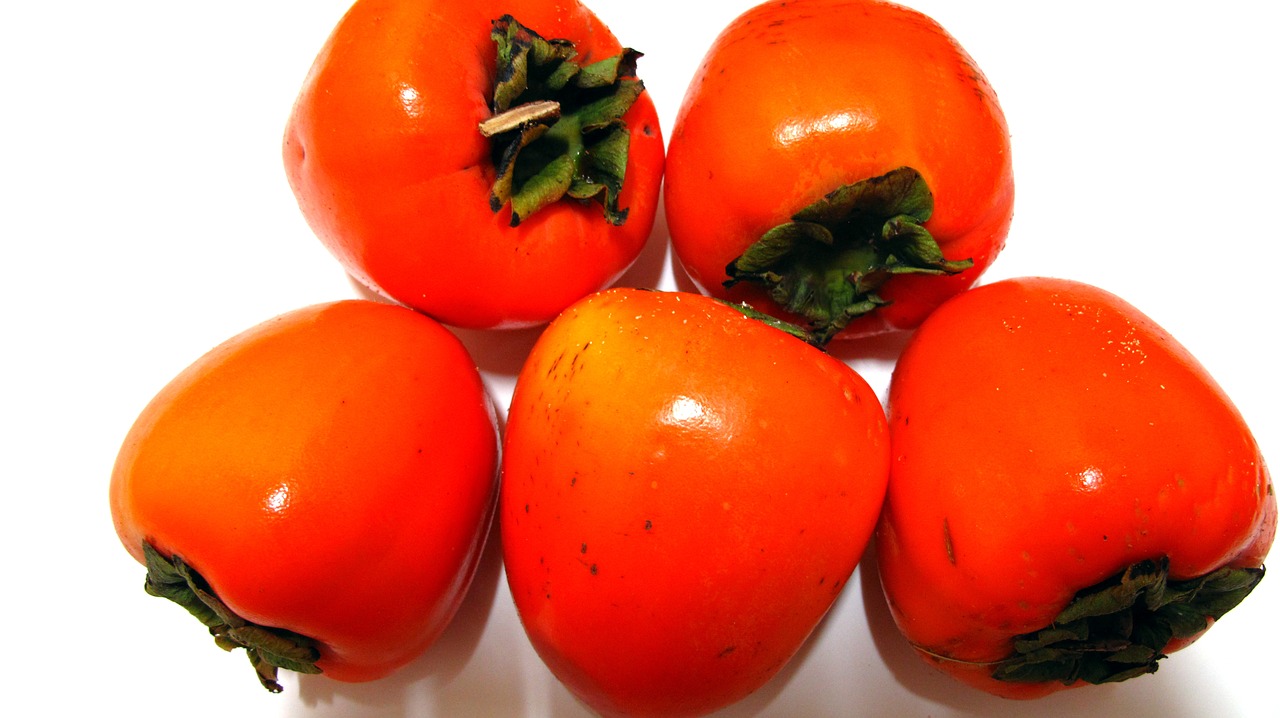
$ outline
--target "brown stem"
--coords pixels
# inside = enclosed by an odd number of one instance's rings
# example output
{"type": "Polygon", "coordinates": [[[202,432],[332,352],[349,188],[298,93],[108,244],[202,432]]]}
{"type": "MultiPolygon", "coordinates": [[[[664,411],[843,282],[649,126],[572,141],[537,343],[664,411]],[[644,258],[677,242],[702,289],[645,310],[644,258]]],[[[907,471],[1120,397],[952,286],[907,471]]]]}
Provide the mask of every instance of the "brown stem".
{"type": "Polygon", "coordinates": [[[531,123],[555,119],[560,116],[561,103],[554,101],[536,101],[520,105],[503,112],[494,115],[478,124],[479,130],[484,137],[491,138],[497,135],[514,130],[531,123]]]}

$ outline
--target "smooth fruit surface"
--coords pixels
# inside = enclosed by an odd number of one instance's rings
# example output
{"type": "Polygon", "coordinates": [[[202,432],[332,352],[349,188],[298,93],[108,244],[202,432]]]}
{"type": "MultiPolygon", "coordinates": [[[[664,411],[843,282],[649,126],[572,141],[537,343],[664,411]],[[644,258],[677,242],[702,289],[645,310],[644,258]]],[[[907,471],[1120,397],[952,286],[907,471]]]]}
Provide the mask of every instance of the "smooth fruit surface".
{"type": "Polygon", "coordinates": [[[479,328],[527,326],[546,322],[571,302],[616,280],[636,258],[652,230],[663,166],[663,142],[656,111],[647,93],[640,94],[623,118],[630,135],[629,157],[618,203],[628,214],[623,225],[609,223],[596,203],[565,200],[511,226],[511,208],[491,209],[490,194],[497,177],[495,149],[477,127],[491,116],[497,71],[493,23],[508,13],[544,38],[572,40],[579,60],[587,63],[619,54],[623,49],[604,23],[576,0],[457,1],[443,0],[359,0],[348,10],[318,55],[296,101],[285,132],[284,163],[288,179],[308,224],[353,277],[375,290],[452,325],[479,328]]]}
{"type": "Polygon", "coordinates": [[[718,301],[695,294],[612,289],[583,299],[548,326],[518,377],[505,439],[500,514],[507,580],[524,626],[537,652],[557,677],[592,708],[607,715],[698,715],[729,704],[759,688],[792,657],[844,587],[871,534],[887,480],[888,445],[883,409],[861,376],[839,361],[718,301]]]}
{"type": "MultiPolygon", "coordinates": [[[[839,336],[847,338],[915,327],[938,303],[973,284],[1003,248],[1013,209],[1013,178],[1008,129],[994,90],[961,45],[933,20],[908,8],[875,0],[772,0],[747,11],[726,27],[711,46],[687,90],[672,130],[666,168],[665,205],[675,253],[699,289],[714,296],[750,301],[757,309],[778,313],[782,305],[764,287],[742,282],[725,289],[726,267],[764,235],[837,188],[908,167],[919,173],[932,192],[932,213],[923,224],[947,260],[972,260],[972,266],[955,274],[895,274],[873,292],[885,304],[851,321],[839,336]]],[[[837,269],[803,283],[805,297],[832,279],[844,289],[817,290],[839,296],[857,282],[878,282],[877,270],[855,277],[851,269],[837,269]]]]}
{"type": "MultiPolygon", "coordinates": [[[[1274,488],[1259,448],[1239,412],[1201,365],[1165,331],[1128,303],[1096,287],[1065,280],[1026,277],[976,288],[942,306],[913,336],[895,370],[888,399],[894,463],[876,545],[883,586],[899,628],[927,661],[992,693],[1029,698],[1066,687],[1062,681],[1000,682],[990,676],[1013,653],[1016,639],[1050,626],[1077,594],[1142,562],[1166,560],[1169,583],[1203,578],[1222,568],[1258,569],[1274,539],[1276,520],[1274,488]]],[[[1170,653],[1195,639],[1191,634],[1157,646],[1157,653],[1170,653]]],[[[1146,637],[1130,627],[1124,638],[1138,644],[1146,637]]]]}
{"type": "Polygon", "coordinates": [[[484,542],[496,499],[497,439],[494,414],[474,365],[462,344],[435,321],[401,307],[358,299],[302,308],[263,323],[219,345],[167,384],[141,413],[122,446],[111,479],[110,502],[116,529],[126,548],[142,563],[144,543],[195,568],[220,600],[246,621],[299,634],[319,643],[319,669],[339,680],[367,680],[384,675],[422,652],[448,624],[467,590],[484,542]]]}

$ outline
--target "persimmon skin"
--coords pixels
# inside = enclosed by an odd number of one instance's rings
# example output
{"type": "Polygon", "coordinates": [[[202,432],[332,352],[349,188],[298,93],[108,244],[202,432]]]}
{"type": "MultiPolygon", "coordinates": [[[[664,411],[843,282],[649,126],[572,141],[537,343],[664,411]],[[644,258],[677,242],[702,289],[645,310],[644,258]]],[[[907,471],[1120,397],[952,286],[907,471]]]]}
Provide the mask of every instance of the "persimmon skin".
{"type": "Polygon", "coordinates": [[[606,26],[577,0],[358,0],[342,18],[320,52],[301,89],[286,127],[283,152],[286,174],[307,223],[353,278],[371,289],[452,325],[471,328],[514,328],[546,323],[574,300],[613,283],[636,259],[652,230],[663,169],[664,148],[657,112],[647,91],[623,118],[631,130],[630,158],[619,204],[630,211],[621,227],[607,223],[598,204],[564,200],[510,227],[511,207],[492,212],[487,201],[495,176],[489,142],[476,128],[488,116],[495,70],[491,22],[508,12],[544,37],[573,40],[584,62],[616,55],[622,48],[606,26]]]}
{"type": "Polygon", "coordinates": [[[916,327],[941,301],[971,286],[1002,250],[1012,219],[1014,188],[1008,128],[993,88],[964,49],[933,20],[907,8],[876,0],[771,0],[748,10],[720,33],[694,76],[672,128],[666,163],[665,208],[675,254],[699,291],[782,316],[782,311],[759,286],[742,283],[725,290],[725,267],[768,230],[789,220],[792,214],[843,185],[878,176],[905,165],[919,171],[933,192],[936,208],[926,224],[948,260],[973,259],[973,267],[952,276],[902,275],[891,278],[879,294],[891,303],[853,321],[835,339],[852,339],[916,327]]]}
{"type": "MultiPolygon", "coordinates": [[[[876,543],[883,589],[898,627],[926,661],[972,686],[1008,698],[1033,698],[1088,683],[1009,683],[991,678],[992,664],[1013,654],[1012,637],[1048,627],[1076,593],[1140,561],[1168,555],[1170,580],[1194,579],[1222,567],[1260,567],[1275,537],[1275,491],[1258,445],[1237,409],[1196,359],[1157,324],[1120,298],[1089,285],[1061,279],[1024,278],[978,287],[944,304],[920,328],[899,359],[889,392],[893,469],[876,543]]],[[[1195,638],[1171,642],[1165,654],[1186,646],[1195,638]]]]}
{"type": "Polygon", "coordinates": [[[540,657],[573,693],[604,716],[698,716],[729,704],[759,688],[791,658],[843,588],[863,551],[879,511],[887,470],[888,446],[882,406],[863,379],[842,362],[701,294],[615,289],[590,296],[572,306],[546,329],[518,377],[504,443],[503,476],[499,513],[508,583],[524,627],[540,657]]]}
{"type": "Polygon", "coordinates": [[[349,300],[299,309],[263,323],[219,345],[170,381],[143,410],[123,443],[110,482],[110,503],[116,530],[126,549],[142,563],[145,540],[166,556],[177,555],[201,574],[224,603],[249,622],[290,630],[320,642],[322,673],[340,681],[365,681],[385,676],[425,650],[447,626],[469,588],[495,508],[498,440],[495,415],[477,371],[463,345],[438,323],[407,308],[363,300],[349,300]]]}

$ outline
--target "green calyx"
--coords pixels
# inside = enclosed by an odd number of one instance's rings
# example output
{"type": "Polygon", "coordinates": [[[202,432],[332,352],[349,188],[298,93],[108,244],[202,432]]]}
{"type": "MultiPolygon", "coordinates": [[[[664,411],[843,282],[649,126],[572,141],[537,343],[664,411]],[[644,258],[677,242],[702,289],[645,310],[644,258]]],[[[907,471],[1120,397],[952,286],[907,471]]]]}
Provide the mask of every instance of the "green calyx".
{"type": "Polygon", "coordinates": [[[1057,681],[1068,685],[1078,681],[1094,684],[1117,682],[1156,671],[1170,640],[1192,638],[1241,602],[1263,578],[1265,568],[1221,569],[1199,578],[1182,581],[1168,580],[1168,558],[1135,563],[1119,575],[1078,593],[1048,628],[1016,638],[1014,655],[995,666],[992,676],[1001,681],[1031,683],[1057,681]]]}
{"type": "Polygon", "coordinates": [[[763,286],[775,302],[789,312],[807,320],[817,345],[824,345],[854,320],[888,303],[877,292],[891,276],[902,274],[955,274],[973,266],[972,260],[948,261],[930,233],[922,225],[933,215],[933,195],[920,173],[909,167],[901,167],[883,175],[840,187],[792,216],[791,221],[769,230],[726,267],[726,288],[743,281],[763,286]]]}
{"type": "Polygon", "coordinates": [[[512,209],[511,226],[564,197],[601,203],[606,220],[615,225],[624,224],[628,210],[619,208],[619,198],[627,167],[630,133],[622,118],[643,91],[643,83],[634,77],[639,52],[626,48],[618,55],[586,65],[579,64],[573,42],[544,38],[507,15],[493,22],[492,37],[497,47],[497,74],[491,106],[492,117],[479,125],[481,133],[491,139],[497,178],[491,190],[490,207],[495,213],[510,202],[512,209]]]}
{"type": "Polygon", "coordinates": [[[277,669],[282,668],[300,673],[317,674],[322,670],[315,665],[320,653],[312,640],[289,631],[252,624],[232,612],[212,591],[204,579],[178,556],[165,558],[148,542],[143,542],[143,548],[147,571],[145,590],[150,595],[169,599],[183,607],[208,628],[217,645],[227,651],[244,647],[262,687],[276,694],[283,689],[277,680],[277,669]]]}

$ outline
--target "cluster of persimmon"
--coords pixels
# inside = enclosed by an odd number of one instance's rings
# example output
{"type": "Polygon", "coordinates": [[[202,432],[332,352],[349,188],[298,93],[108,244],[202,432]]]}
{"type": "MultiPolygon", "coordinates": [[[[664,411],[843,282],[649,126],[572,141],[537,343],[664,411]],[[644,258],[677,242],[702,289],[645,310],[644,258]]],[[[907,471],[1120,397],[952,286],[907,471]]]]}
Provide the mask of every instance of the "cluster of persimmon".
{"type": "Polygon", "coordinates": [[[435,642],[465,597],[493,519],[498,521],[507,583],[529,640],[553,674],[590,708],[604,715],[702,715],[738,701],[768,682],[797,652],[847,583],[873,536],[884,596],[905,639],[931,665],[993,694],[1023,698],[1150,673],[1250,593],[1275,535],[1277,499],[1258,445],[1238,411],[1201,365],[1159,326],[1116,296],[1074,280],[1027,277],[972,287],[1005,246],[1015,199],[1008,129],[995,93],[971,57],[931,18],[880,0],[767,0],[724,27],[692,79],[666,146],[654,105],[637,73],[640,58],[576,0],[357,0],[336,27],[306,78],[285,131],[284,165],[304,218],[349,274],[389,301],[351,299],[299,309],[245,331],[200,358],[156,395],[128,434],[111,478],[111,508],[121,541],[147,569],[147,591],[183,604],[225,649],[244,648],[264,686],[280,691],[279,668],[346,681],[376,680],[407,663],[435,642]],[[472,356],[447,326],[495,330],[546,325],[518,375],[503,431],[472,356]],[[697,292],[612,287],[650,240],[661,198],[675,255],[697,292]],[[885,407],[864,379],[824,348],[894,331],[912,333],[895,367],[885,407]]]}

